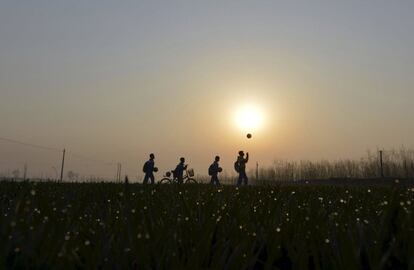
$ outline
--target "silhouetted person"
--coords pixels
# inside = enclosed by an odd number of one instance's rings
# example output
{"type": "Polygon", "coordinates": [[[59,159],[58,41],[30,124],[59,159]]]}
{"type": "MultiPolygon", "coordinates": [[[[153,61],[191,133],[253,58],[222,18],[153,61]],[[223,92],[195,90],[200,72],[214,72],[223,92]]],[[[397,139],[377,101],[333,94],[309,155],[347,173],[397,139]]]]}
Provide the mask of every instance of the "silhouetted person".
{"type": "Polygon", "coordinates": [[[124,183],[127,184],[129,184],[129,180],[128,175],[125,175],[124,183]]]}
{"type": "Polygon", "coordinates": [[[155,158],[154,154],[150,154],[150,159],[144,164],[143,171],[145,174],[144,181],[143,179],[143,184],[147,184],[149,179],[151,180],[151,184],[153,184],[155,183],[154,170],[156,169],[154,160],[155,158]]]}
{"type": "Polygon", "coordinates": [[[239,187],[243,182],[246,186],[248,183],[248,178],[246,172],[246,163],[248,163],[249,157],[249,153],[246,154],[246,158],[244,158],[244,153],[243,151],[239,151],[239,155],[235,164],[235,168],[239,175],[238,179],[237,184],[239,187]]]}
{"type": "Polygon", "coordinates": [[[185,158],[181,157],[180,159],[180,163],[178,164],[173,172],[174,178],[178,180],[179,183],[182,183],[183,181],[184,172],[187,168],[188,165],[185,165],[185,158]]]}
{"type": "Polygon", "coordinates": [[[208,172],[211,177],[211,182],[209,183],[213,184],[220,185],[219,178],[218,180],[218,175],[222,170],[221,166],[220,168],[219,165],[220,157],[218,156],[216,156],[214,161],[210,166],[208,172]]]}

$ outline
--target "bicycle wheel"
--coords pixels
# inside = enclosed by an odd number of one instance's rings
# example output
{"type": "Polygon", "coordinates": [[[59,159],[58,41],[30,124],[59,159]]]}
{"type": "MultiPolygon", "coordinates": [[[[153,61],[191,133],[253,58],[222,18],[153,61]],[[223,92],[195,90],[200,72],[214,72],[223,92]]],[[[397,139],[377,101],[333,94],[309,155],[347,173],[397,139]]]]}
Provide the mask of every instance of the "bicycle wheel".
{"type": "Polygon", "coordinates": [[[162,184],[171,184],[171,182],[172,184],[171,179],[167,178],[164,178],[162,179],[157,183],[162,184]]]}
{"type": "Polygon", "coordinates": [[[187,184],[197,184],[198,182],[193,178],[189,178],[184,182],[187,184]]]}

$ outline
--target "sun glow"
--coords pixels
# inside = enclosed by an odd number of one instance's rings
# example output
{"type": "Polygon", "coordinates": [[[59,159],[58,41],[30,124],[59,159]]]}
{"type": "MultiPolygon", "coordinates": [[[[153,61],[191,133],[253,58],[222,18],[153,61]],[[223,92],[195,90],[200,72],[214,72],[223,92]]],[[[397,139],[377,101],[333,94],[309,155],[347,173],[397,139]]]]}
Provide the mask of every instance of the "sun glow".
{"type": "Polygon", "coordinates": [[[261,110],[256,106],[250,105],[245,106],[241,107],[236,111],[235,116],[235,122],[239,128],[240,128],[244,131],[248,131],[251,132],[255,131],[260,128],[263,124],[263,114],[261,110]]]}

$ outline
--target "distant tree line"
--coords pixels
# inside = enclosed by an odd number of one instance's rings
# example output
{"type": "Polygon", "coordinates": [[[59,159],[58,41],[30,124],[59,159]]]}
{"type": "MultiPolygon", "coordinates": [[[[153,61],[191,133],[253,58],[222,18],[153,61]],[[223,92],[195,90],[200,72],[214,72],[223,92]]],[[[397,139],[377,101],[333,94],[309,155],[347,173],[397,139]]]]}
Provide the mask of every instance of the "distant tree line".
{"type": "Polygon", "coordinates": [[[314,180],[331,179],[357,179],[392,178],[396,178],[405,179],[414,178],[414,150],[403,149],[399,150],[383,151],[382,158],[382,164],[381,166],[380,156],[376,153],[368,152],[366,157],[356,160],[349,160],[351,159],[331,161],[326,160],[318,161],[287,161],[279,160],[274,162],[273,166],[266,168],[260,168],[259,173],[260,179],[280,181],[314,180]]]}

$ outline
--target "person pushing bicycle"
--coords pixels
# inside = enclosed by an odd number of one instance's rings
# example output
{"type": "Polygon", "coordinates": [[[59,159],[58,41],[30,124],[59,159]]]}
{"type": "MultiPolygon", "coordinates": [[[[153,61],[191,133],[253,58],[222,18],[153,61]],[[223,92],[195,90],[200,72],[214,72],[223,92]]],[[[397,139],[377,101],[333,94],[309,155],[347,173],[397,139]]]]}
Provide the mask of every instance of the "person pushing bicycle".
{"type": "Polygon", "coordinates": [[[173,172],[174,178],[178,180],[178,183],[182,183],[183,181],[184,175],[184,171],[187,170],[188,165],[185,164],[185,158],[183,157],[180,158],[180,163],[178,164],[173,172]]]}

